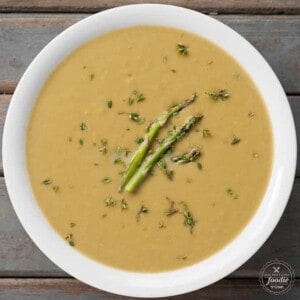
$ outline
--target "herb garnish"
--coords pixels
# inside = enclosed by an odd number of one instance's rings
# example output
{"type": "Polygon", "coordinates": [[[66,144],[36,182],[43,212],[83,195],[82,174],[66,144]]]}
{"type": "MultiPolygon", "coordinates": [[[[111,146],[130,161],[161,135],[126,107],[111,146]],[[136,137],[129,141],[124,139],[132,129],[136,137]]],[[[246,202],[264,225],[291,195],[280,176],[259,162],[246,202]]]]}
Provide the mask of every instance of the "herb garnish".
{"type": "Polygon", "coordinates": [[[45,185],[49,185],[52,184],[52,180],[50,179],[46,179],[41,182],[41,183],[45,185]]]}
{"type": "Polygon", "coordinates": [[[174,208],[175,204],[175,202],[169,198],[167,196],[166,198],[169,202],[169,207],[164,213],[165,216],[171,216],[177,213],[178,211],[178,209],[174,208]]]}
{"type": "Polygon", "coordinates": [[[70,246],[74,247],[75,245],[73,238],[73,234],[71,233],[69,234],[64,238],[68,241],[68,242],[70,246]]]}
{"type": "Polygon", "coordinates": [[[53,187],[52,185],[52,190],[53,188],[54,192],[58,192],[59,190],[59,186],[55,185],[53,187]]]}
{"type": "Polygon", "coordinates": [[[140,220],[141,214],[145,214],[149,212],[149,209],[143,205],[142,204],[136,216],[136,219],[138,223],[140,220]]]}
{"type": "Polygon", "coordinates": [[[102,179],[102,182],[106,184],[113,182],[112,181],[112,179],[108,177],[106,177],[102,179]]]}
{"type": "Polygon", "coordinates": [[[92,80],[93,80],[95,76],[93,73],[89,75],[91,81],[92,80]]]}
{"type": "Polygon", "coordinates": [[[131,105],[135,103],[136,101],[136,103],[144,101],[146,98],[143,94],[136,90],[134,90],[130,96],[129,96],[127,101],[129,105],[131,105]]]}
{"type": "Polygon", "coordinates": [[[129,115],[128,115],[130,119],[134,121],[140,123],[138,124],[142,124],[144,122],[144,118],[143,118],[137,113],[129,113],[129,115]]]}
{"type": "Polygon", "coordinates": [[[177,259],[184,260],[185,260],[189,257],[185,256],[177,256],[177,259]]]}
{"type": "Polygon", "coordinates": [[[211,135],[211,134],[209,129],[206,128],[202,130],[202,136],[205,137],[210,137],[211,135]]]}
{"type": "Polygon", "coordinates": [[[230,95],[229,94],[226,89],[221,89],[216,91],[215,91],[212,93],[206,93],[209,95],[211,99],[216,101],[219,100],[224,101],[228,99],[230,95]]]}
{"type": "Polygon", "coordinates": [[[255,152],[252,154],[253,158],[258,158],[259,156],[259,154],[255,152]]]}
{"type": "Polygon", "coordinates": [[[123,197],[121,200],[121,210],[124,211],[122,210],[127,210],[128,208],[128,204],[123,197]]]}
{"type": "Polygon", "coordinates": [[[239,143],[240,142],[240,138],[235,135],[233,135],[231,141],[231,145],[234,145],[239,143]]]}
{"type": "Polygon", "coordinates": [[[103,214],[102,217],[103,219],[107,217],[107,214],[103,214]]]}
{"type": "Polygon", "coordinates": [[[88,127],[87,127],[86,123],[81,123],[80,126],[80,130],[83,131],[87,130],[88,127]]]}
{"type": "Polygon", "coordinates": [[[81,138],[80,137],[79,141],[78,141],[81,146],[85,145],[84,144],[84,140],[81,138]]]}
{"type": "Polygon", "coordinates": [[[69,223],[69,224],[71,228],[75,227],[76,225],[76,223],[72,222],[69,223]]]}
{"type": "Polygon", "coordinates": [[[159,221],[159,225],[158,223],[159,229],[163,229],[167,227],[165,223],[163,222],[165,221],[159,221]]]}
{"type": "Polygon", "coordinates": [[[191,162],[197,158],[200,154],[200,150],[195,148],[193,148],[190,152],[182,154],[182,155],[171,157],[171,161],[178,164],[183,164],[191,162]]]}
{"type": "Polygon", "coordinates": [[[199,162],[197,164],[197,168],[200,170],[204,169],[203,168],[202,164],[199,162]]]}
{"type": "Polygon", "coordinates": [[[171,69],[172,74],[173,73],[176,73],[176,70],[175,69],[171,69]]]}
{"type": "Polygon", "coordinates": [[[143,137],[139,137],[135,140],[137,144],[140,144],[144,142],[144,138],[143,137]]]}
{"type": "Polygon", "coordinates": [[[227,194],[229,195],[234,199],[238,199],[238,195],[234,192],[232,188],[231,189],[230,187],[226,189],[227,194]]]}
{"type": "Polygon", "coordinates": [[[168,179],[172,180],[173,178],[174,173],[173,170],[169,170],[167,164],[164,159],[160,159],[157,164],[159,168],[163,170],[164,174],[166,175],[168,179]]]}
{"type": "Polygon", "coordinates": [[[249,112],[248,115],[249,118],[253,118],[255,115],[255,113],[253,112],[249,112]]]}
{"type": "Polygon", "coordinates": [[[188,54],[188,50],[187,46],[183,45],[185,44],[179,43],[177,45],[177,53],[179,53],[181,55],[186,55],[188,54]]]}
{"type": "Polygon", "coordinates": [[[70,144],[72,141],[72,137],[69,137],[68,140],[70,144]]]}
{"type": "Polygon", "coordinates": [[[184,225],[189,228],[191,235],[193,230],[193,229],[196,223],[196,221],[190,211],[186,203],[185,202],[181,202],[181,203],[183,207],[183,211],[182,213],[184,217],[184,225]]]}
{"type": "Polygon", "coordinates": [[[102,146],[98,149],[100,153],[106,154],[107,152],[107,147],[106,149],[107,144],[107,140],[105,139],[101,139],[101,140],[100,142],[102,146]]]}
{"type": "Polygon", "coordinates": [[[107,100],[106,104],[107,102],[107,106],[110,110],[112,108],[113,104],[112,100],[107,100]]]}
{"type": "Polygon", "coordinates": [[[111,207],[116,205],[117,204],[116,200],[111,197],[107,198],[106,197],[105,202],[106,206],[111,207]]]}

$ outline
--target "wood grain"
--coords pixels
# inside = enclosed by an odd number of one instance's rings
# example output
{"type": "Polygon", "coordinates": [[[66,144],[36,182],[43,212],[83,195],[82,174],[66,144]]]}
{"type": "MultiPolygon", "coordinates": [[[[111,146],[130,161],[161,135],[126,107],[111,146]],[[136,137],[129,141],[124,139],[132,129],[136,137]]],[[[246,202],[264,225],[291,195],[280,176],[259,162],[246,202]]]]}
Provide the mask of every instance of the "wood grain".
{"type": "Polygon", "coordinates": [[[42,1],[38,0],[0,0],[0,11],[5,12],[86,12],[96,12],[100,10],[122,5],[142,3],[155,3],[177,5],[201,11],[207,13],[232,13],[255,14],[296,14],[300,12],[300,3],[296,0],[253,0],[249,1],[243,0],[167,0],[160,1],[156,0],[91,0],[87,1],[77,0],[46,0],[42,1]]]}
{"type": "MultiPolygon", "coordinates": [[[[13,84],[17,82],[27,67],[33,59],[44,46],[59,33],[70,25],[87,16],[83,14],[79,15],[61,14],[44,15],[0,14],[0,92],[12,92],[13,84]]],[[[217,16],[216,18],[233,28],[252,43],[262,54],[270,64],[278,76],[284,87],[286,92],[290,94],[300,93],[300,18],[296,16],[217,16]]]]}
{"type": "MultiPolygon", "coordinates": [[[[0,277],[64,277],[68,276],[45,257],[32,242],[24,231],[15,215],[8,196],[3,177],[0,181],[0,277]]],[[[272,235],[260,250],[246,263],[239,269],[230,275],[231,278],[247,277],[248,278],[256,278],[263,265],[270,260],[277,258],[288,262],[294,269],[296,274],[300,274],[300,240],[299,236],[300,220],[300,178],[296,180],[290,200],[282,218],[272,235]]]]}
{"type": "MultiPolygon", "coordinates": [[[[94,300],[99,299],[103,300],[114,299],[139,299],[131,297],[129,298],[110,294],[103,291],[97,290],[82,283],[74,279],[0,279],[0,300],[39,300],[43,299],[52,300],[56,300],[60,299],[67,300],[94,300]]],[[[178,296],[175,298],[170,297],[159,299],[195,300],[201,299],[210,300],[254,300],[260,300],[273,299],[277,297],[269,294],[260,286],[258,279],[238,279],[232,280],[224,279],[216,283],[203,289],[187,294],[178,296]]],[[[296,280],[292,289],[286,294],[282,296],[277,296],[280,299],[295,300],[300,298],[300,280],[296,280]]],[[[151,289],[149,286],[149,295],[151,295],[151,289]]]]}

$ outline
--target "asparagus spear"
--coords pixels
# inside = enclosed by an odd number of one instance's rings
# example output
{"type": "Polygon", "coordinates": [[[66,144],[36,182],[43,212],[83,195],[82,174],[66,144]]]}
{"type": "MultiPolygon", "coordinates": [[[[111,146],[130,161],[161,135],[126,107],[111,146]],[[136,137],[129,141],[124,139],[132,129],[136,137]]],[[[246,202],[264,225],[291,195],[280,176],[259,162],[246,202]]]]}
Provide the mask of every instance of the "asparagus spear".
{"type": "Polygon", "coordinates": [[[191,127],[197,123],[202,119],[203,115],[197,115],[195,116],[191,116],[186,119],[183,125],[176,127],[172,132],[170,136],[166,138],[163,142],[156,150],[153,154],[148,156],[144,162],[125,186],[125,190],[128,192],[134,192],[143,180],[147,175],[149,171],[161,158],[164,154],[170,147],[170,146],[176,142],[186,134],[187,134],[191,127]]]}
{"type": "Polygon", "coordinates": [[[184,153],[184,154],[179,156],[175,156],[171,158],[171,161],[178,164],[183,164],[191,162],[195,159],[200,155],[200,150],[195,148],[194,148],[188,153],[184,153]]]}
{"type": "Polygon", "coordinates": [[[122,181],[119,187],[119,191],[121,192],[129,181],[137,169],[140,165],[145,156],[146,155],[151,143],[154,139],[161,128],[165,125],[169,118],[175,115],[192,103],[193,103],[197,96],[195,93],[190,98],[179,104],[173,106],[163,113],[156,121],[152,122],[148,128],[143,141],[137,150],[134,154],[130,162],[128,167],[123,176],[122,181]]]}

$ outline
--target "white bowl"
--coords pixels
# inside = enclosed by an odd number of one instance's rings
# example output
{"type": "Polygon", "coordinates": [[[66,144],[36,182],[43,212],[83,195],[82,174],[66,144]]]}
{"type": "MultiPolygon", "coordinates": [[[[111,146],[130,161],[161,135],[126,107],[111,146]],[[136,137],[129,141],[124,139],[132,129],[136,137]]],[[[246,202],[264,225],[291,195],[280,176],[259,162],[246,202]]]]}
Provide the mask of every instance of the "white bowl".
{"type": "Polygon", "coordinates": [[[259,249],[269,236],[280,219],[288,200],[293,183],[296,165],[296,136],[292,114],[285,94],[277,78],[268,64],[255,48],[233,30],[212,18],[194,11],[173,6],[144,4],[125,6],[104,11],[87,18],[70,27],[49,43],[39,54],[29,66],[18,85],[8,110],[3,137],[3,163],[7,186],[11,201],[18,217],[30,237],[46,256],[62,269],[76,278],[96,288],[122,295],[144,297],[154,297],[175,295],[192,291],[204,287],[217,281],[234,271],[244,263],[259,249]],[[249,73],[263,97],[270,116],[274,137],[274,161],[270,180],[262,202],[252,219],[240,234],[228,245],[212,256],[194,265],[170,272],[152,273],[141,273],[129,272],[108,267],[90,259],[66,244],[47,222],[36,201],[32,191],[26,166],[25,147],[27,124],[38,94],[49,75],[64,58],[82,44],[95,37],[116,29],[138,25],[156,25],[169,26],[192,32],[213,41],[233,56],[249,73]]]}

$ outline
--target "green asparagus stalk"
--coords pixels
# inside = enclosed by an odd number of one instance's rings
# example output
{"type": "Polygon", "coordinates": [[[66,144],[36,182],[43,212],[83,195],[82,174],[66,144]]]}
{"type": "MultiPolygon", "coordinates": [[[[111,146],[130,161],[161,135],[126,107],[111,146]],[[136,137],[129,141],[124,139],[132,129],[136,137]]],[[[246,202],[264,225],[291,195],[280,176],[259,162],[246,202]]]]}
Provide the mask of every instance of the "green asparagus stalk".
{"type": "Polygon", "coordinates": [[[175,115],[189,105],[194,102],[197,96],[195,93],[190,98],[179,104],[173,106],[166,111],[155,121],[151,123],[144,137],[144,141],[140,145],[136,152],[134,154],[131,160],[127,169],[123,175],[122,181],[119,187],[119,191],[122,192],[126,184],[128,183],[146,155],[150,146],[151,142],[153,141],[157,134],[160,129],[165,125],[169,118],[175,115]]]}
{"type": "Polygon", "coordinates": [[[203,115],[197,115],[195,116],[191,116],[186,119],[183,125],[176,127],[172,132],[170,136],[163,140],[163,142],[155,151],[152,155],[149,155],[125,186],[125,191],[132,193],[137,189],[140,184],[147,175],[150,170],[161,158],[170,147],[172,145],[176,142],[181,138],[187,134],[191,127],[198,123],[202,119],[203,115]]]}

